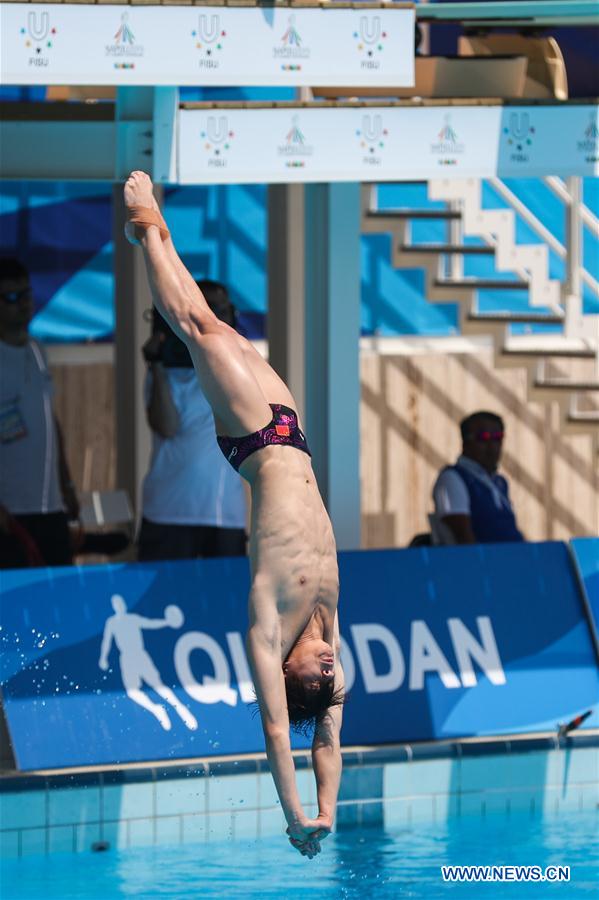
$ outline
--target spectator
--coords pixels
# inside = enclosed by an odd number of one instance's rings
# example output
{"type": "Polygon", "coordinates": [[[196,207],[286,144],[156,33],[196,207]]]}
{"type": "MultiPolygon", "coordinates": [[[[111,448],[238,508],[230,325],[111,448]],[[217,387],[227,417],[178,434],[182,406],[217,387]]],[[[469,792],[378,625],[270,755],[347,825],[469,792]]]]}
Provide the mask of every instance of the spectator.
{"type": "MultiPolygon", "coordinates": [[[[188,350],[155,309],[153,333],[143,349],[149,370],[146,385],[147,417],[152,433],[152,452],[150,468],[143,485],[143,515],[139,537],[138,559],[147,560],[245,555],[246,549],[246,502],[241,478],[226,461],[217,445],[211,408],[201,390],[188,350]]],[[[197,282],[212,310],[220,319],[235,328],[236,315],[224,285],[206,280],[197,282]]]]}
{"type": "Polygon", "coordinates": [[[468,416],[460,424],[463,446],[462,452],[455,465],[444,468],[439,475],[433,490],[435,510],[435,525],[433,529],[439,543],[455,543],[459,544],[513,542],[525,540],[518,528],[509,497],[507,480],[497,470],[500,460],[504,435],[504,424],[499,416],[491,412],[479,411],[468,416]]]}
{"type": "MultiPolygon", "coordinates": [[[[16,259],[2,258],[0,262],[0,502],[10,514],[28,533],[35,543],[46,566],[71,564],[72,558],[68,521],[79,519],[79,503],[66,460],[61,432],[52,410],[52,381],[43,349],[29,334],[29,327],[33,314],[32,290],[27,269],[16,259]]],[[[15,565],[19,566],[20,556],[15,554],[15,565]]]]}

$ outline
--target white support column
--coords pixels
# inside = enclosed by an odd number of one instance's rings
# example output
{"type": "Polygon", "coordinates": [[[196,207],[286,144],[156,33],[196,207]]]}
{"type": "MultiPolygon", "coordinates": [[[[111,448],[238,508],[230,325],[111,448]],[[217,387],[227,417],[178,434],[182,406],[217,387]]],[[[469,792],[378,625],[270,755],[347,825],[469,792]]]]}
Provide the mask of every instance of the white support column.
{"type": "MultiPolygon", "coordinates": [[[[146,421],[143,396],[143,386],[146,367],[140,350],[150,334],[150,324],[144,317],[144,312],[153,306],[141,250],[128,243],[124,236],[125,211],[122,195],[122,183],[113,187],[114,268],[116,324],[115,345],[115,388],[117,467],[117,487],[127,491],[136,514],[140,516],[141,483],[147,469],[150,450],[150,432],[146,421]]],[[[161,201],[161,189],[156,189],[157,200],[161,201]]]]}
{"type": "Polygon", "coordinates": [[[179,92],[178,87],[154,87],[153,114],[153,167],[152,176],[155,183],[177,183],[177,148],[178,126],[179,92]]]}
{"type": "Polygon", "coordinates": [[[566,185],[571,201],[565,206],[566,216],[566,279],[564,287],[565,319],[565,333],[567,337],[582,337],[584,331],[582,293],[583,286],[582,277],[583,262],[582,255],[583,243],[581,207],[582,201],[582,182],[580,177],[574,176],[566,178],[566,185]]]}
{"type": "Polygon", "coordinates": [[[116,146],[115,175],[117,179],[125,179],[132,170],[139,169],[151,173],[153,166],[153,137],[154,87],[118,87],[116,94],[115,125],[116,129],[116,146]]]}
{"type": "Polygon", "coordinates": [[[312,452],[314,468],[324,500],[332,520],[339,549],[358,549],[361,541],[360,478],[360,385],[359,362],[360,314],[360,184],[317,184],[306,186],[305,206],[306,284],[306,429],[312,452]]]}
{"type": "Polygon", "coordinates": [[[268,323],[267,327],[269,362],[288,385],[296,401],[300,418],[304,420],[305,404],[305,288],[304,255],[304,184],[282,184],[268,186],[268,323]]]}

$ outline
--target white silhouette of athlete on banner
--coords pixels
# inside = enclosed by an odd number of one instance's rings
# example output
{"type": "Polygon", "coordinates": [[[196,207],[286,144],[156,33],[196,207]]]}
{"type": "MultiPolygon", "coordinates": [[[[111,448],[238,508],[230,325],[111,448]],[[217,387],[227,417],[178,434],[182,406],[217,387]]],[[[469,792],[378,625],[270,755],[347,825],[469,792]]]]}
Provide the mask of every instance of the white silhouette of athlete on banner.
{"type": "Polygon", "coordinates": [[[120,654],[120,666],[123,684],[129,698],[153,714],[164,730],[171,730],[171,722],[164,706],[154,702],[141,690],[143,681],[157,692],[178,714],[188,729],[195,730],[198,726],[197,721],[190,711],[180,702],[172,690],[163,684],[161,676],[145,647],[142,634],[142,629],[180,628],[185,620],[179,607],[172,605],[166,606],[163,619],[150,619],[134,613],[129,613],[123,597],[119,595],[112,595],[111,602],[115,614],[106,620],[102,641],[99,666],[104,671],[108,669],[108,657],[113,640],[120,654]]]}

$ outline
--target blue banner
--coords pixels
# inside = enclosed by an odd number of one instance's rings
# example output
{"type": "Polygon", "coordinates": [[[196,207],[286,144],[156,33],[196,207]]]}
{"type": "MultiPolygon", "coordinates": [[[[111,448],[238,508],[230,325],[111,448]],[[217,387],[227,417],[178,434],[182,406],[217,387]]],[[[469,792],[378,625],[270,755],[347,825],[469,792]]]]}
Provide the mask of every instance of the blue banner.
{"type": "MultiPolygon", "coordinates": [[[[261,751],[264,746],[244,649],[249,581],[247,560],[235,559],[3,572],[0,620],[2,694],[18,766],[25,769],[116,763],[261,751]]],[[[557,543],[355,552],[340,554],[342,655],[350,697],[346,706],[342,736],[345,746],[553,729],[598,703],[599,681],[590,636],[567,546],[557,543]]],[[[586,725],[598,724],[597,709],[586,725]]]]}

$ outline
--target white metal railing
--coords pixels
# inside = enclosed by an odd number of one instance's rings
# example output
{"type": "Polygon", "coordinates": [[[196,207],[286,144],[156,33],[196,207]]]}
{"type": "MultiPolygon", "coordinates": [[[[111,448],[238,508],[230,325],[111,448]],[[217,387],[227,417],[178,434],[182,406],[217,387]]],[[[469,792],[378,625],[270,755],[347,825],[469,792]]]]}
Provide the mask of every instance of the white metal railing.
{"type": "MultiPolygon", "coordinates": [[[[500,178],[487,178],[488,183],[507,204],[558,257],[566,262],[567,270],[564,293],[572,295],[572,289],[582,281],[596,297],[599,297],[599,281],[583,266],[580,226],[587,227],[599,241],[599,220],[581,200],[581,177],[568,178],[567,183],[558,177],[552,176],[541,179],[549,189],[565,204],[568,217],[566,232],[567,245],[562,244],[555,236],[500,178]]],[[[363,212],[378,210],[378,183],[367,183],[363,195],[363,212]]],[[[448,223],[448,243],[459,242],[459,230],[462,223],[458,221],[448,223]]],[[[447,275],[458,277],[461,272],[456,270],[449,261],[447,275]]],[[[523,278],[526,273],[518,272],[523,278]]]]}
{"type": "Polygon", "coordinates": [[[584,204],[579,196],[581,179],[577,177],[568,179],[568,185],[556,176],[542,179],[556,196],[566,204],[567,211],[575,214],[569,216],[569,225],[566,229],[567,245],[562,244],[518,197],[498,178],[487,179],[489,183],[496,192],[522,219],[561,259],[565,260],[568,266],[567,285],[573,285],[579,277],[588,287],[595,296],[599,297],[599,282],[584,267],[582,260],[582,247],[577,220],[592,231],[599,240],[599,220],[584,204]]]}
{"type": "MultiPolygon", "coordinates": [[[[544,182],[557,197],[567,205],[571,205],[573,201],[572,197],[565,182],[560,178],[556,176],[550,176],[543,178],[544,182]]],[[[599,220],[584,203],[581,206],[580,211],[583,224],[594,232],[595,236],[599,239],[599,220]]]]}

